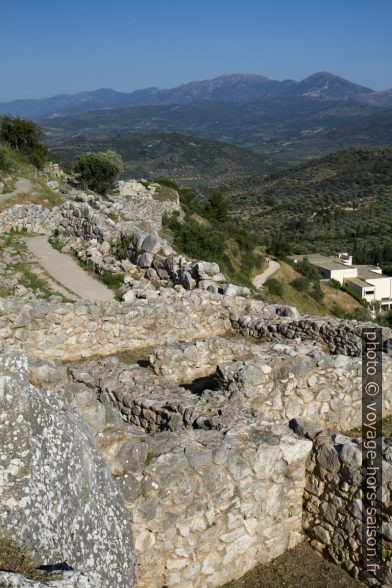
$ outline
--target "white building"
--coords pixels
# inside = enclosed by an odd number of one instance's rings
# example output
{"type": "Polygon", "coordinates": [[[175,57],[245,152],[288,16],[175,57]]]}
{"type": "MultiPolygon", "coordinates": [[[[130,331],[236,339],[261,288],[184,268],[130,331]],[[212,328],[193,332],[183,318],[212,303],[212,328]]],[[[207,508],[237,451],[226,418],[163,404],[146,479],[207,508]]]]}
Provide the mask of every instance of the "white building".
{"type": "Polygon", "coordinates": [[[295,263],[302,260],[307,259],[309,263],[317,268],[324,279],[336,279],[340,284],[344,284],[369,303],[376,301],[380,302],[382,310],[389,310],[392,306],[392,277],[382,274],[382,270],[378,266],[362,265],[352,265],[352,257],[345,253],[340,253],[337,257],[314,254],[291,256],[295,263]]]}

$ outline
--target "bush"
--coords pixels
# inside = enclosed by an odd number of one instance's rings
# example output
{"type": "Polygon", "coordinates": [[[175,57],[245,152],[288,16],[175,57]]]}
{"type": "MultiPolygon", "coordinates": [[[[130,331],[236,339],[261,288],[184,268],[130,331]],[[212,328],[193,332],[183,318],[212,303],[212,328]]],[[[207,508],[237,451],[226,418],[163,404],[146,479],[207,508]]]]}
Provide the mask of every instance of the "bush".
{"type": "Polygon", "coordinates": [[[351,312],[346,314],[346,318],[350,320],[355,320],[367,322],[372,320],[367,308],[361,307],[363,308],[356,308],[351,312]]]}
{"type": "Polygon", "coordinates": [[[339,281],[333,278],[328,281],[328,285],[333,288],[339,290],[341,290],[341,285],[339,281]]]}
{"type": "Polygon", "coordinates": [[[79,156],[75,159],[73,166],[74,171],[79,177],[81,183],[91,190],[101,194],[104,194],[115,188],[116,182],[119,176],[123,170],[123,166],[121,158],[117,153],[111,151],[94,153],[90,152],[79,156]]]}
{"type": "Polygon", "coordinates": [[[291,282],[292,286],[299,291],[303,292],[308,290],[309,286],[309,281],[304,277],[299,277],[295,279],[291,282]]]}
{"type": "Polygon", "coordinates": [[[265,282],[265,286],[268,290],[270,294],[275,295],[282,297],[283,295],[283,288],[282,284],[276,279],[274,278],[270,278],[265,282]]]}
{"type": "Polygon", "coordinates": [[[124,274],[120,273],[104,272],[101,277],[103,282],[108,286],[108,288],[116,290],[116,289],[120,288],[123,283],[124,279],[124,274]]]}
{"type": "Polygon", "coordinates": [[[347,293],[360,303],[361,305],[366,306],[367,304],[365,300],[348,286],[343,285],[342,287],[341,285],[341,290],[347,293]]]}

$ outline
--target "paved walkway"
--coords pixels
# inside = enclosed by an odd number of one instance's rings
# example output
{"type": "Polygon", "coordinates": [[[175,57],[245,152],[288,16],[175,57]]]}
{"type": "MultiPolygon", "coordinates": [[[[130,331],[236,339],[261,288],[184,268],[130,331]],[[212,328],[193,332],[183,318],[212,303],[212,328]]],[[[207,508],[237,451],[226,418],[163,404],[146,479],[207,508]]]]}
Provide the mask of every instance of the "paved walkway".
{"type": "Polygon", "coordinates": [[[37,259],[39,263],[48,274],[57,282],[68,290],[75,294],[80,298],[95,301],[110,301],[114,300],[114,293],[101,282],[96,279],[86,271],[82,269],[74,259],[70,255],[64,254],[52,248],[48,241],[46,236],[36,236],[26,238],[26,243],[29,249],[37,259]]]}
{"type": "Polygon", "coordinates": [[[33,184],[30,179],[23,178],[19,178],[16,182],[14,191],[4,194],[0,194],[0,202],[10,199],[20,194],[29,193],[33,190],[33,184]]]}
{"type": "Polygon", "coordinates": [[[253,278],[252,282],[255,287],[260,288],[261,288],[267,279],[279,269],[280,265],[277,261],[267,258],[268,264],[268,266],[266,270],[260,274],[259,274],[253,278]]]}

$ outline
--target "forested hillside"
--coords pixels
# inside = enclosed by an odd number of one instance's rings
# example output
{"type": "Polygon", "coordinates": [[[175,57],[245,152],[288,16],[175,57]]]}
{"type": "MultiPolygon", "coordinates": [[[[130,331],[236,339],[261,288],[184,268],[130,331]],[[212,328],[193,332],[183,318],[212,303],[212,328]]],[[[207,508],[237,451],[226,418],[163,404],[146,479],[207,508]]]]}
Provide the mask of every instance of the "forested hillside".
{"type": "Polygon", "coordinates": [[[392,261],[391,239],[392,225],[392,147],[380,148],[356,149],[337,153],[292,169],[272,173],[268,176],[251,178],[245,186],[243,182],[234,183],[226,193],[237,221],[270,242],[280,237],[299,250],[329,252],[347,249],[356,253],[358,261],[369,262],[380,260],[392,261]]]}
{"type": "Polygon", "coordinates": [[[144,178],[148,179],[160,177],[170,178],[181,184],[208,187],[218,184],[224,185],[235,179],[245,178],[252,175],[270,172],[273,168],[266,157],[245,149],[227,143],[191,137],[176,133],[142,133],[126,132],[113,137],[91,136],[87,134],[79,134],[67,138],[60,136],[57,140],[53,137],[51,144],[61,158],[69,163],[74,156],[86,151],[101,151],[109,149],[118,152],[122,157],[124,164],[124,177],[144,178]]]}

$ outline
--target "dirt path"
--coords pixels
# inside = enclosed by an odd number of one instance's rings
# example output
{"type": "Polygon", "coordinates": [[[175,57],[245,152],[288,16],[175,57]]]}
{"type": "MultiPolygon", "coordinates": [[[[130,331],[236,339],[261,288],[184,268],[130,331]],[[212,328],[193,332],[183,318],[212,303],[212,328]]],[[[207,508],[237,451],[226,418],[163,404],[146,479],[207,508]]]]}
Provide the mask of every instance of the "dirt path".
{"type": "Polygon", "coordinates": [[[110,301],[114,300],[114,293],[102,283],[80,267],[76,261],[70,256],[62,253],[52,248],[45,235],[26,238],[26,243],[29,249],[37,259],[42,268],[58,283],[71,292],[75,294],[80,298],[95,301],[110,301]]]}
{"type": "Polygon", "coordinates": [[[14,191],[4,194],[0,194],[0,202],[10,199],[20,194],[29,193],[33,190],[33,184],[30,179],[23,178],[19,178],[16,182],[14,191]]]}
{"type": "Polygon", "coordinates": [[[252,282],[255,287],[260,288],[261,288],[267,279],[279,269],[280,265],[277,261],[267,258],[268,264],[268,266],[266,270],[260,274],[259,274],[253,278],[252,282]]]}

